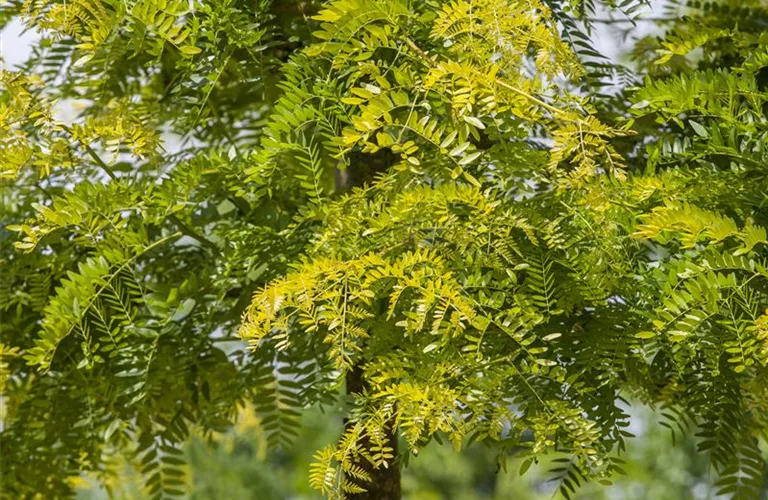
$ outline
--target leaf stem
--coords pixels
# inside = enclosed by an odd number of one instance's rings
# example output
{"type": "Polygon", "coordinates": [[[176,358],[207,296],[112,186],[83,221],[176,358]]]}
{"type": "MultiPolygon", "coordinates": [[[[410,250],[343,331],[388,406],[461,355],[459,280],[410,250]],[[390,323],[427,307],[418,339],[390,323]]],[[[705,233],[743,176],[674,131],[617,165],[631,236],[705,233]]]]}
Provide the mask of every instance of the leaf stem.
{"type": "Polygon", "coordinates": [[[88,153],[94,160],[107,174],[112,180],[117,181],[118,179],[113,170],[109,167],[107,163],[103,161],[93,149],[87,144],[83,144],[84,148],[88,153]]]}
{"type": "Polygon", "coordinates": [[[166,218],[176,225],[183,234],[197,241],[207,248],[211,250],[218,251],[218,246],[198,233],[182,221],[174,214],[169,214],[166,218]]]}

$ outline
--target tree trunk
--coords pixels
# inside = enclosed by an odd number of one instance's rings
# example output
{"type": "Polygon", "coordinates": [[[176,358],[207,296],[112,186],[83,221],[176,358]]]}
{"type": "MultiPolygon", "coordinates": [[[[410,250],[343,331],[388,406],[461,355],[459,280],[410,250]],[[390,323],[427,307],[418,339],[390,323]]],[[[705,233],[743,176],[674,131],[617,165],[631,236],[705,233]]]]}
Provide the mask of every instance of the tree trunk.
{"type": "MultiPolygon", "coordinates": [[[[387,445],[392,448],[395,459],[387,468],[382,467],[376,468],[367,460],[363,459],[357,464],[369,473],[372,478],[371,482],[359,485],[368,490],[363,493],[347,495],[349,500],[399,500],[401,496],[401,477],[400,468],[397,458],[398,451],[396,431],[390,421],[387,432],[387,445]]],[[[346,390],[349,395],[362,392],[367,386],[361,365],[357,365],[346,375],[346,390]]],[[[371,446],[367,439],[360,444],[364,447],[371,446]]],[[[345,427],[352,424],[345,422],[345,427]]],[[[348,478],[357,484],[356,480],[348,478]]]]}
{"type": "MultiPolygon", "coordinates": [[[[356,494],[350,494],[346,497],[351,500],[399,500],[401,496],[401,478],[399,462],[397,458],[398,447],[396,429],[393,422],[389,422],[387,433],[387,445],[393,449],[394,461],[386,468],[382,467],[376,468],[366,459],[362,459],[356,464],[370,474],[372,481],[361,485],[367,492],[356,494]]],[[[384,172],[393,164],[395,156],[387,149],[382,149],[377,154],[369,155],[352,154],[351,168],[336,171],[335,186],[337,192],[343,192],[353,187],[358,187],[374,180],[376,174],[384,172]]],[[[348,395],[361,394],[368,386],[364,376],[362,365],[358,362],[346,376],[346,391],[348,395]]],[[[364,447],[370,447],[370,442],[366,439],[360,444],[364,447]]],[[[345,419],[345,430],[352,424],[345,419]]],[[[347,478],[353,482],[359,484],[354,478],[347,478]]]]}

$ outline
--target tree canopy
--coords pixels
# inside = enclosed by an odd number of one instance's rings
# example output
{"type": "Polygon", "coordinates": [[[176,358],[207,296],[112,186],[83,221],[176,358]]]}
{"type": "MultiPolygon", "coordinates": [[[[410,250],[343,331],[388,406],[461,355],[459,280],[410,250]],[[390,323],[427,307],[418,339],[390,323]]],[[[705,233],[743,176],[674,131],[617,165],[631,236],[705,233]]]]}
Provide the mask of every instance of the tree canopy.
{"type": "Polygon", "coordinates": [[[719,476],[720,493],[736,498],[758,498],[765,467],[758,447],[768,431],[768,118],[768,7],[761,0],[672,3],[657,17],[664,36],[638,39],[625,66],[599,55],[589,37],[596,23],[637,24],[650,11],[642,1],[542,0],[342,0],[328,1],[27,0],[2,6],[0,24],[18,18],[43,34],[27,63],[0,73],[0,164],[2,179],[0,392],[3,497],[54,498],[72,496],[73,479],[85,470],[108,482],[122,456],[139,468],[151,499],[185,494],[181,446],[194,432],[205,436],[231,428],[242,408],[252,405],[270,445],[285,448],[298,436],[301,411],[312,406],[341,408],[340,439],[319,450],[307,481],[329,498],[395,498],[399,470],[432,441],[448,441],[459,451],[477,441],[496,449],[501,467],[509,455],[525,458],[522,471],[546,455],[557,465],[550,471],[566,498],[584,481],[608,481],[622,470],[630,417],[623,403],[628,397],[663,409],[663,426],[693,437],[719,476]]]}

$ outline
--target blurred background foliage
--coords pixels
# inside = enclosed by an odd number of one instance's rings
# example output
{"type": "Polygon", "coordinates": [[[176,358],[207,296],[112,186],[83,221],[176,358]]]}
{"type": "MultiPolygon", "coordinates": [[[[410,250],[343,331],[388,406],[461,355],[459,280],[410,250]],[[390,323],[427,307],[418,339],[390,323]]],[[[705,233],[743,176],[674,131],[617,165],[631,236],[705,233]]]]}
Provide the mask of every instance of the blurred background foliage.
{"type": "MultiPolygon", "coordinates": [[[[206,438],[196,437],[186,446],[185,453],[189,464],[185,471],[190,488],[189,500],[318,500],[323,497],[311,490],[306,480],[313,454],[326,443],[336,439],[341,418],[338,414],[313,410],[304,414],[301,434],[291,449],[268,450],[257,419],[247,408],[242,413],[237,427],[227,433],[206,438]]],[[[634,438],[628,441],[625,470],[628,474],[616,477],[612,485],[584,484],[572,497],[576,500],[716,500],[715,476],[709,467],[706,454],[697,453],[692,433],[677,434],[677,441],[670,430],[662,425],[661,409],[654,411],[638,404],[631,407],[634,438]]],[[[548,500],[554,498],[559,484],[551,480],[555,462],[541,460],[523,476],[519,474],[522,461],[509,454],[506,461],[506,471],[499,469],[496,451],[481,445],[470,447],[457,455],[449,444],[431,443],[417,458],[413,458],[403,471],[403,492],[405,500],[548,500]]],[[[140,475],[126,467],[125,473],[109,481],[114,498],[120,500],[142,499],[140,475]]],[[[84,477],[79,485],[78,500],[106,500],[110,495],[92,478],[84,477]]],[[[764,488],[761,498],[768,499],[768,488],[764,488]]],[[[763,455],[768,458],[768,450],[763,449],[763,455]]]]}

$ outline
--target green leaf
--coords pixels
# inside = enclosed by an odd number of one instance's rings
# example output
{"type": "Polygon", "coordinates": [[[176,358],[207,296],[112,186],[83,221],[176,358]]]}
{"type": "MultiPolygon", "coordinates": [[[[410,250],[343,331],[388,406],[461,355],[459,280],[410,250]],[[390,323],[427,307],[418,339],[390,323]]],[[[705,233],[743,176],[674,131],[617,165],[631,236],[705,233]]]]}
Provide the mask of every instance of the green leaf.
{"type": "Polygon", "coordinates": [[[478,151],[471,153],[458,161],[459,165],[465,166],[466,165],[472,162],[478,158],[482,155],[482,151],[478,151]]]}
{"type": "Polygon", "coordinates": [[[459,145],[450,151],[449,154],[451,156],[458,156],[462,154],[470,145],[470,143],[466,142],[459,145]]]}
{"type": "Polygon", "coordinates": [[[468,123],[479,129],[485,129],[485,126],[481,120],[475,117],[469,116],[464,116],[463,119],[468,123]]]}
{"type": "Polygon", "coordinates": [[[692,120],[689,120],[689,123],[697,135],[698,135],[703,138],[708,138],[709,134],[706,128],[702,125],[692,120]]]}
{"type": "Polygon", "coordinates": [[[188,56],[192,56],[198,54],[202,51],[199,47],[187,45],[188,46],[183,46],[179,49],[181,53],[188,56]]]}
{"type": "Polygon", "coordinates": [[[657,333],[656,333],[652,331],[643,331],[645,332],[640,332],[636,334],[635,335],[636,338],[643,339],[649,339],[653,338],[657,336],[657,333]]]}
{"type": "Polygon", "coordinates": [[[197,303],[196,299],[186,298],[176,310],[171,318],[171,321],[178,322],[182,321],[189,316],[197,303]]]}

